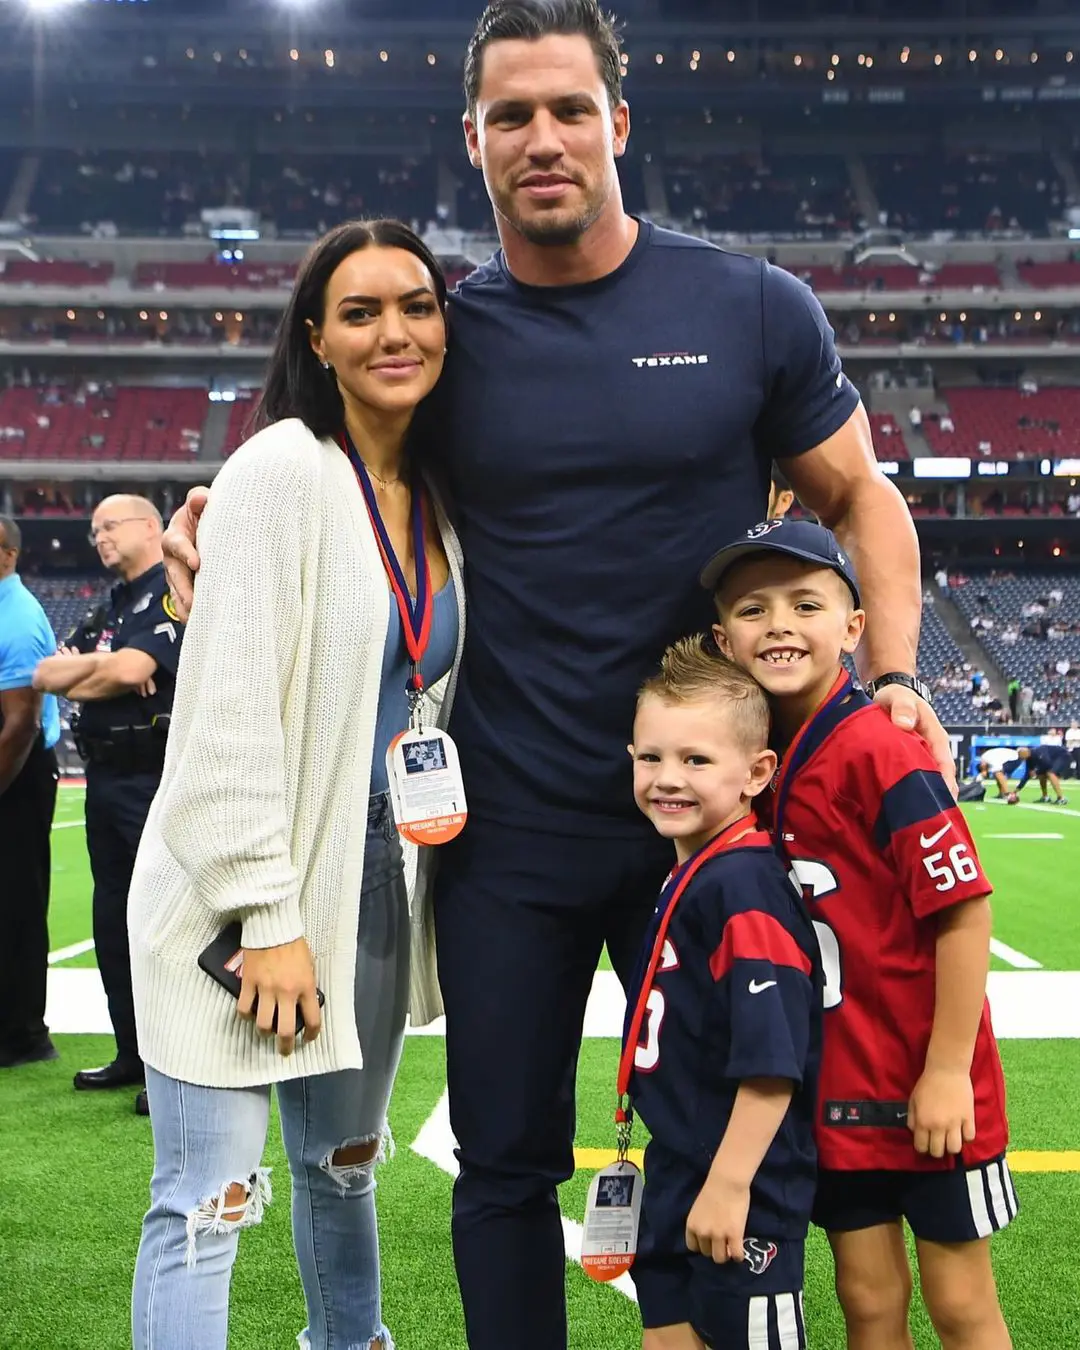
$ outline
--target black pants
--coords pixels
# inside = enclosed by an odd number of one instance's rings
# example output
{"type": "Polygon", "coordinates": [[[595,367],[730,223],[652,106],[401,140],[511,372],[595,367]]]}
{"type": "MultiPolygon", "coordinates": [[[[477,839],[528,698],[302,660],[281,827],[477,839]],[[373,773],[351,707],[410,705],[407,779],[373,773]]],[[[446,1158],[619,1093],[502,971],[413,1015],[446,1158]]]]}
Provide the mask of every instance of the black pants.
{"type": "MultiPolygon", "coordinates": [[[[566,1345],[565,1256],[556,1186],[574,1173],[575,1079],[586,1002],[605,939],[624,987],[634,971],[646,926],[674,855],[670,844],[644,832],[633,841],[545,836],[473,819],[459,840],[442,850],[435,902],[439,975],[447,1011],[447,1063],[451,1116],[461,1169],[454,1193],[452,1233],[470,1350],[564,1350],[566,1345]]],[[[610,1095],[615,1102],[616,1055],[612,1053],[610,1095]]]]}
{"type": "Polygon", "coordinates": [[[160,779],[160,774],[122,774],[102,765],[87,765],[86,836],[94,882],[93,903],[93,934],[97,959],[116,1040],[118,1060],[130,1064],[139,1063],[134,1012],[127,927],[127,900],[135,858],[148,811],[160,779]]]}
{"type": "Polygon", "coordinates": [[[44,749],[39,739],[18,776],[0,798],[0,915],[3,919],[0,952],[0,1054],[12,1054],[31,1048],[47,1034],[44,1021],[49,943],[47,924],[51,863],[50,840],[57,789],[57,763],[53,751],[44,749]]]}

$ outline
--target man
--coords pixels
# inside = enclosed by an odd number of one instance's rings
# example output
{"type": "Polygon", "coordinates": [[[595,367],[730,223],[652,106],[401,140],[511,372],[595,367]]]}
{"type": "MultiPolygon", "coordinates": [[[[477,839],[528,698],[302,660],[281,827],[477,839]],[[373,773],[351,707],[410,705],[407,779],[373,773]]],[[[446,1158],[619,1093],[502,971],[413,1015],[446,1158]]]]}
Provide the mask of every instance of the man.
{"type": "Polygon", "coordinates": [[[1069,771],[1071,776],[1076,777],[1080,776],[1080,735],[1080,723],[1074,718],[1064,733],[1064,742],[1069,758],[1069,771]]]}
{"type": "Polygon", "coordinates": [[[50,842],[58,775],[54,750],[61,733],[57,700],[34,691],[33,677],[38,661],[56,650],[56,640],[40,603],[24,586],[16,570],[22,537],[14,520],[0,516],[0,846],[3,937],[0,943],[0,1069],[58,1057],[44,1022],[49,941],[47,923],[51,863],[50,842]]]}
{"type": "MultiPolygon", "coordinates": [[[[150,804],[160,780],[183,629],[169,599],[162,561],[162,520],[153,502],[138,496],[118,495],[104,499],[93,513],[90,537],[104,566],[120,578],[105,604],[69,638],[61,652],[39,664],[33,686],[82,703],[75,741],[87,764],[86,829],[94,885],[93,918],[95,949],[116,1039],[116,1059],[103,1067],[79,1071],[73,1080],[78,1090],[96,1090],[143,1083],[143,1068],[137,1047],[126,921],[127,897],[137,849],[150,804]]],[[[136,1097],[136,1112],[146,1114],[145,1092],[136,1097]]]]}
{"type": "MultiPolygon", "coordinates": [[[[773,454],[803,503],[838,534],[862,577],[870,621],[862,665],[866,677],[893,676],[877,695],[902,726],[922,729],[953,780],[948,738],[913,688],[921,596],[917,542],[904,501],[876,466],[865,414],[836,357],[830,329],[813,294],[786,272],[631,218],[623,210],[616,167],[629,135],[629,109],[621,97],[618,40],[595,0],[502,0],[482,15],[466,59],[466,141],[471,160],[484,174],[503,248],[455,292],[447,369],[430,402],[426,445],[448,482],[467,555],[470,615],[453,725],[470,798],[470,825],[444,852],[435,904],[440,976],[446,1007],[451,1118],[460,1149],[452,1228],[471,1350],[555,1350],[566,1345],[563,1245],[556,1186],[573,1172],[574,1077],[586,1001],[603,943],[625,985],[671,859],[635,813],[625,750],[637,689],[673,639],[709,626],[708,604],[695,583],[710,540],[739,534],[764,516],[773,454]]],[[[206,496],[198,492],[174,519],[168,546],[180,610],[191,600],[194,528],[206,496]]]]}
{"type": "Polygon", "coordinates": [[[1045,745],[1021,746],[1016,751],[1018,758],[993,774],[1001,795],[1006,795],[1010,805],[1019,802],[1019,794],[1032,778],[1037,778],[1041,789],[1040,803],[1051,803],[1047,790],[1048,785],[1053,787],[1055,794],[1053,804],[1062,806],[1067,805],[1067,799],[1063,793],[1060,775],[1068,772],[1068,752],[1060,746],[1045,745]],[[1008,788],[1008,778],[1017,777],[1016,787],[1010,792],[1008,788]]]}
{"type": "Polygon", "coordinates": [[[768,504],[766,513],[767,519],[776,519],[785,517],[794,505],[796,500],[795,495],[783,473],[774,463],[771,472],[768,504]]]}

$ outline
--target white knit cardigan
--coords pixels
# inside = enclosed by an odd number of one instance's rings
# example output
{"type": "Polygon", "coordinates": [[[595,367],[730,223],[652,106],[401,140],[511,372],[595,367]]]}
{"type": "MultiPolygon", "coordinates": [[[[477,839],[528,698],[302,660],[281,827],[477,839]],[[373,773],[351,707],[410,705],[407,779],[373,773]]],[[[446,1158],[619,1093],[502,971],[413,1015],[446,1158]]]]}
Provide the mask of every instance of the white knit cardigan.
{"type": "MultiPolygon", "coordinates": [[[[163,776],[142,836],[129,895],[128,919],[139,1050],[146,1063],[173,1078],[214,1087],[242,1087],[362,1066],[354,1009],[355,958],[374,736],[391,596],[362,493],[347,458],[333,440],[319,440],[296,418],[272,425],[241,446],[219,472],[199,529],[200,568],[191,618],[184,636],[163,776]],[[236,1013],[236,1002],[197,966],[197,956],[228,921],[242,919],[244,946],[262,948],[306,937],[325,998],[321,1035],[286,1058],[236,1013]]],[[[413,1025],[428,1023],[443,1011],[435,971],[430,888],[433,849],[421,849],[411,863],[411,1013],[413,1025]]],[[[446,725],[461,653],[465,620],[461,551],[455,534],[439,504],[436,513],[458,599],[459,639],[453,670],[427,697],[427,721],[446,725]]]]}

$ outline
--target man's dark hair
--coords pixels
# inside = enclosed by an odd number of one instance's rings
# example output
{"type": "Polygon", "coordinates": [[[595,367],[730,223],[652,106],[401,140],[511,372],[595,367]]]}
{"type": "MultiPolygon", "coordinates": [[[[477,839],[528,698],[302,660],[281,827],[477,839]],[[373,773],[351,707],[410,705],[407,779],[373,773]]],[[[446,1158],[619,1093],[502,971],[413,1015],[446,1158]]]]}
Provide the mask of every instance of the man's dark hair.
{"type": "Polygon", "coordinates": [[[483,52],[489,44],[502,40],[536,41],[548,35],[584,36],[591,42],[612,108],[616,107],[622,99],[620,45],[615,16],[604,11],[596,0],[494,0],[482,14],[467,49],[464,71],[464,89],[470,117],[475,114],[481,81],[483,52]]]}
{"type": "Polygon", "coordinates": [[[412,230],[397,220],[347,221],[320,237],[302,262],[287,306],[280,322],[262,393],[250,425],[256,430],[290,417],[300,418],[316,437],[338,436],[344,428],[344,406],[333,370],[325,371],[311,348],[309,322],[319,328],[324,322],[326,289],[332,275],[347,257],[368,247],[400,248],[416,256],[429,271],[441,311],[446,312],[446,280],[434,254],[412,230]]]}
{"type": "Polygon", "coordinates": [[[792,491],[789,482],[777,466],[773,461],[771,473],[771,482],[774,488],[778,493],[783,492],[792,491]]]}
{"type": "Polygon", "coordinates": [[[12,518],[0,515],[0,547],[17,551],[21,551],[21,529],[12,518]]]}

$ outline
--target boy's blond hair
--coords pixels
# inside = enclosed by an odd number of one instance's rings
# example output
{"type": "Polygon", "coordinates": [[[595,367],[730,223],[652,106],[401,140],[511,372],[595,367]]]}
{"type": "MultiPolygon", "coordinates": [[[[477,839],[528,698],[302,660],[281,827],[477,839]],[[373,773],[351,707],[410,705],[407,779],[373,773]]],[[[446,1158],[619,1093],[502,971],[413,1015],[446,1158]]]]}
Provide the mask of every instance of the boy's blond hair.
{"type": "Polygon", "coordinates": [[[769,711],[765,692],[750,674],[723,656],[704,634],[678,640],[665,651],[658,672],[643,683],[638,693],[638,705],[650,695],[670,704],[687,704],[713,697],[722,705],[740,747],[750,754],[767,748],[769,728],[769,711]]]}

